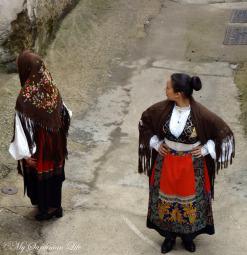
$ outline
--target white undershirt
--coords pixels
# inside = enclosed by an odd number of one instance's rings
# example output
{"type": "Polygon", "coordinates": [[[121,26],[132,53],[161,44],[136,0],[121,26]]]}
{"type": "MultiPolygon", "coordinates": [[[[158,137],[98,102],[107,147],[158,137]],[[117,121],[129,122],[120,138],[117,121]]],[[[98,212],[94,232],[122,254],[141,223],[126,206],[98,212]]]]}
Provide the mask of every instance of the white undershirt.
{"type": "Polygon", "coordinates": [[[184,129],[189,115],[191,110],[190,106],[186,107],[179,107],[175,105],[173,109],[170,121],[169,128],[171,133],[177,138],[181,135],[184,129]]]}
{"type": "MultiPolygon", "coordinates": [[[[176,105],[175,105],[173,109],[169,126],[170,132],[177,138],[181,135],[185,127],[188,118],[190,114],[191,108],[190,106],[186,107],[180,107],[176,105]]],[[[216,159],[215,144],[213,140],[208,140],[207,143],[202,146],[201,150],[202,156],[206,156],[206,155],[210,154],[213,159],[216,159]]],[[[157,152],[162,142],[163,144],[163,140],[160,140],[157,135],[154,135],[150,140],[150,147],[155,149],[157,152]]],[[[226,147],[226,143],[223,143],[222,146],[223,150],[223,154],[219,161],[225,162],[224,153],[224,148],[226,147]]],[[[233,139],[232,141],[231,139],[230,146],[230,150],[229,157],[230,157],[232,150],[233,139]]]]}
{"type": "MultiPolygon", "coordinates": [[[[31,155],[28,143],[19,117],[18,114],[15,114],[15,135],[14,133],[15,138],[13,142],[10,144],[9,148],[9,152],[14,159],[16,160],[20,160],[24,158],[28,158],[32,156],[31,155]]],[[[32,154],[34,154],[36,151],[36,144],[33,148],[32,154]]]]}
{"type": "MultiPolygon", "coordinates": [[[[18,114],[15,114],[15,137],[14,141],[10,144],[9,148],[9,152],[14,159],[16,160],[20,160],[26,158],[30,158],[36,151],[36,144],[33,148],[33,150],[30,154],[30,152],[27,140],[19,117],[18,114]]],[[[70,117],[72,117],[72,111],[69,110],[65,104],[64,105],[69,113],[70,117]]],[[[26,120],[27,122],[32,121],[28,118],[26,118],[26,120]]]]}

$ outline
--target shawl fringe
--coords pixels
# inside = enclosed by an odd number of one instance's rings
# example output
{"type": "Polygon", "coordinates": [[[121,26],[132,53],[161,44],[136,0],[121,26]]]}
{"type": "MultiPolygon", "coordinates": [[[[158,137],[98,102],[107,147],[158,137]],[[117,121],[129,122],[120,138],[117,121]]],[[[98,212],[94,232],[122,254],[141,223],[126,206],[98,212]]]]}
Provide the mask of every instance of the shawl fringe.
{"type": "MultiPolygon", "coordinates": [[[[61,112],[61,120],[62,124],[60,129],[53,129],[43,125],[41,122],[34,121],[26,117],[25,114],[17,112],[21,122],[28,143],[30,154],[33,155],[33,148],[39,143],[40,135],[42,136],[45,143],[43,147],[43,154],[44,160],[53,160],[57,162],[64,160],[64,158],[68,159],[67,141],[68,133],[70,125],[70,117],[68,111],[64,105],[61,112]]],[[[35,154],[38,152],[39,149],[37,145],[37,150],[35,154]]]]}
{"type": "Polygon", "coordinates": [[[139,156],[138,171],[139,173],[143,173],[149,176],[151,171],[152,163],[152,151],[150,148],[149,144],[145,144],[144,138],[140,135],[139,139],[139,156]]]}

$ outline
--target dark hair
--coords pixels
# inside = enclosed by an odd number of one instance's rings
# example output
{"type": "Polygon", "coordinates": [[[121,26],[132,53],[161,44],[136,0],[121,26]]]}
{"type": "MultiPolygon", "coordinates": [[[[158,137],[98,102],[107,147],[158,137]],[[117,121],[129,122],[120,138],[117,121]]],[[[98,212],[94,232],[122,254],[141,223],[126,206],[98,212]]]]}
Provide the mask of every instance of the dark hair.
{"type": "Polygon", "coordinates": [[[190,76],[184,73],[175,73],[171,75],[172,87],[173,85],[174,92],[182,92],[187,98],[191,98],[192,94],[193,94],[193,90],[199,91],[202,87],[202,84],[200,79],[198,76],[194,76],[190,77],[190,76]]]}

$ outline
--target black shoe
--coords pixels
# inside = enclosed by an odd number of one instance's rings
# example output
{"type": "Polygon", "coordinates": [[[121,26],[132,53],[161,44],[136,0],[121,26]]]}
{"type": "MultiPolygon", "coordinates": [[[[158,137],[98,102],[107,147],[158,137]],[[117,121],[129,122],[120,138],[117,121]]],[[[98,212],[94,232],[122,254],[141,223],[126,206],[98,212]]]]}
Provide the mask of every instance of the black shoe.
{"type": "Polygon", "coordinates": [[[163,243],[161,247],[161,253],[167,253],[172,250],[174,245],[175,245],[176,241],[176,239],[166,238],[163,243]]]}
{"type": "Polygon", "coordinates": [[[49,220],[51,218],[49,214],[46,212],[39,212],[36,216],[35,214],[35,219],[38,221],[49,220]]]}
{"type": "Polygon", "coordinates": [[[61,207],[59,208],[58,208],[50,213],[48,213],[50,217],[50,218],[55,217],[59,218],[63,216],[63,208],[61,207]]]}
{"type": "Polygon", "coordinates": [[[61,206],[60,208],[58,208],[50,213],[44,212],[39,213],[35,216],[36,220],[40,221],[47,220],[51,219],[51,218],[55,217],[59,218],[63,216],[63,210],[61,206]]]}
{"type": "Polygon", "coordinates": [[[196,251],[196,247],[194,242],[192,240],[190,241],[184,241],[183,239],[183,244],[185,249],[190,252],[195,252],[196,251]]]}

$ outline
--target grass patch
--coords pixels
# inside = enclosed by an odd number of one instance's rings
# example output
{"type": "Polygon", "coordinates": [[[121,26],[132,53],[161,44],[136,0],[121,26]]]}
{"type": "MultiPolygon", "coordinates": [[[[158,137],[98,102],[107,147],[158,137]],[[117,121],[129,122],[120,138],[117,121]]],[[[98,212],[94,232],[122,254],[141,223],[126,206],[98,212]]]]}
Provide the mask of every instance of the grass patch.
{"type": "Polygon", "coordinates": [[[239,90],[239,96],[240,100],[241,110],[240,120],[244,127],[245,134],[247,135],[247,63],[240,63],[236,72],[236,74],[234,80],[234,81],[237,86],[239,90]]]}

